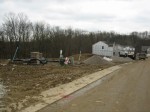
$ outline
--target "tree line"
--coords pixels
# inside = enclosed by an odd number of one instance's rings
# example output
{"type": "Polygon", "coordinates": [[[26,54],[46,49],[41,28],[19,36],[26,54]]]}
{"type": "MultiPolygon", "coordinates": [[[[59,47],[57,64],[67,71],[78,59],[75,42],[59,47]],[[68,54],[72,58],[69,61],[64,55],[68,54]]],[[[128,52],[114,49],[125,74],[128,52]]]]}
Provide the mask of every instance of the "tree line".
{"type": "Polygon", "coordinates": [[[48,58],[59,57],[59,54],[60,50],[63,50],[63,55],[65,56],[69,56],[74,54],[78,54],[81,50],[82,53],[91,53],[92,51],[92,45],[97,42],[100,41],[105,41],[109,43],[114,43],[114,42],[118,44],[125,45],[133,46],[134,47],[142,45],[149,45],[150,41],[149,32],[133,32],[130,34],[119,34],[115,32],[103,32],[99,31],[95,32],[88,32],[83,30],[77,29],[68,28],[66,29],[61,28],[58,26],[50,26],[50,25],[43,22],[34,22],[36,23],[31,22],[25,14],[21,13],[18,14],[10,13],[6,15],[5,14],[4,21],[0,27],[0,57],[1,59],[8,58],[12,59],[13,56],[15,51],[16,47],[19,46],[19,49],[17,54],[17,58],[29,58],[30,56],[30,52],[38,51],[39,52],[43,53],[44,57],[48,58]]]}

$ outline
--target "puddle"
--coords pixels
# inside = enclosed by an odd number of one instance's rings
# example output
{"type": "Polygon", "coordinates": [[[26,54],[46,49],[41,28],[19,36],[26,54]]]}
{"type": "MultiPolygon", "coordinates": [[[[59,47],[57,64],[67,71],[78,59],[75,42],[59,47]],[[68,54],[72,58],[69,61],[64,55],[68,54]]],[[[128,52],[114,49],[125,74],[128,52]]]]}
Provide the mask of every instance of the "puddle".
{"type": "Polygon", "coordinates": [[[1,99],[3,99],[3,98],[6,93],[6,91],[1,80],[0,79],[0,112],[5,112],[6,108],[5,110],[5,104],[1,99]]]}

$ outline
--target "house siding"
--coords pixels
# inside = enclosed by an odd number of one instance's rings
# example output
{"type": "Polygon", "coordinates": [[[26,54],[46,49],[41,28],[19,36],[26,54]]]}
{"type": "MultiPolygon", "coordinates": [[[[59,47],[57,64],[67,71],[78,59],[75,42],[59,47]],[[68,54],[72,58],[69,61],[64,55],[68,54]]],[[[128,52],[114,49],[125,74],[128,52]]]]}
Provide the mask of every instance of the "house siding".
{"type": "Polygon", "coordinates": [[[92,54],[100,55],[105,56],[113,56],[113,47],[109,47],[106,43],[100,41],[100,42],[97,43],[92,46],[92,54]],[[103,48],[103,49],[102,50],[102,48],[103,48]]]}

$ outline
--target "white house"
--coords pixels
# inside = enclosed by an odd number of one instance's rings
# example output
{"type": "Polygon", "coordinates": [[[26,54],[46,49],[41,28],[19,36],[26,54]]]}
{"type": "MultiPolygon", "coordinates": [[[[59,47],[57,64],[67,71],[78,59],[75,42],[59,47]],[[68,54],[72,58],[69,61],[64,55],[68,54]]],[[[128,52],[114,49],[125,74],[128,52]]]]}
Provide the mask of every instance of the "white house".
{"type": "Polygon", "coordinates": [[[105,42],[104,41],[100,41],[98,42],[94,44],[93,43],[92,50],[92,54],[100,55],[105,56],[113,56],[113,45],[109,45],[105,42]]]}
{"type": "Polygon", "coordinates": [[[123,46],[118,44],[113,43],[115,44],[107,44],[107,43],[103,41],[100,41],[98,42],[94,44],[93,43],[92,50],[92,54],[100,55],[105,56],[110,56],[108,57],[114,56],[118,56],[123,55],[124,56],[133,55],[135,48],[127,46],[123,46]]]}

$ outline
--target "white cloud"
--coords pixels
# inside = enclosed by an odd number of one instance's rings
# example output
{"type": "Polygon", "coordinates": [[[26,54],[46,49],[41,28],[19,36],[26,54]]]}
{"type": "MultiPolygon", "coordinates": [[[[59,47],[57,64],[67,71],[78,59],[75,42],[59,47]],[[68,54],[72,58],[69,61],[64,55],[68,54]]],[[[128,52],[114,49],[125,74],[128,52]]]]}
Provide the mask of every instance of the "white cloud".
{"type": "Polygon", "coordinates": [[[73,0],[22,0],[0,0],[0,22],[2,22],[3,17],[5,13],[12,12],[17,13],[22,12],[28,15],[29,19],[34,22],[35,21],[44,21],[50,24],[51,25],[58,25],[62,27],[66,27],[70,26],[74,28],[79,28],[90,31],[95,31],[99,30],[106,31],[110,31],[114,30],[114,31],[123,33],[135,31],[140,31],[149,30],[150,28],[150,16],[149,14],[150,10],[149,6],[150,2],[149,0],[79,0],[81,1],[73,0]]]}

